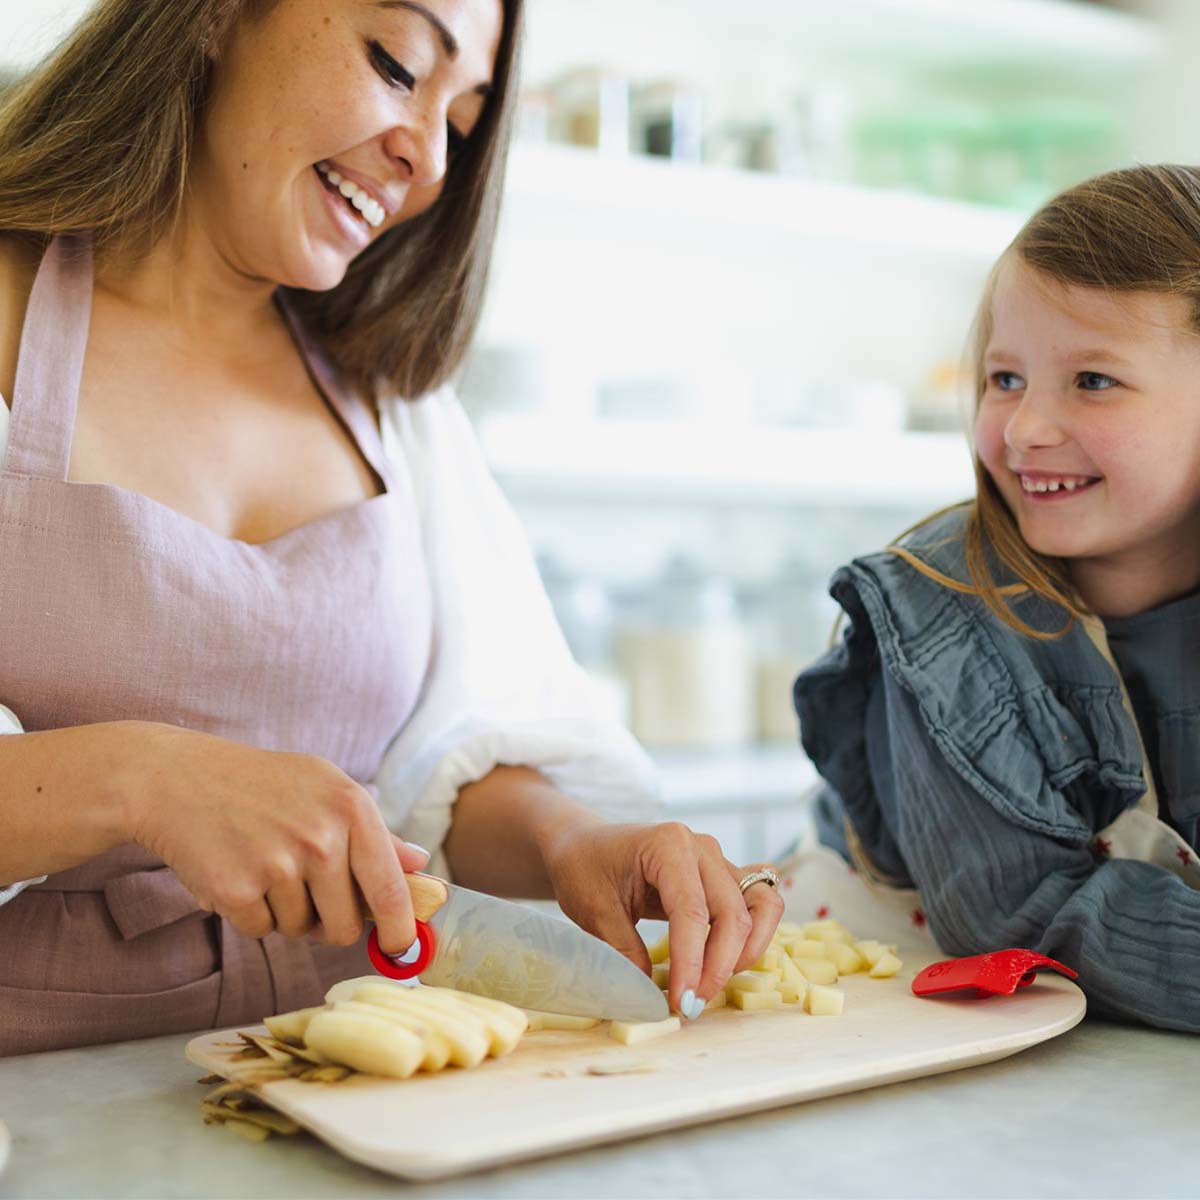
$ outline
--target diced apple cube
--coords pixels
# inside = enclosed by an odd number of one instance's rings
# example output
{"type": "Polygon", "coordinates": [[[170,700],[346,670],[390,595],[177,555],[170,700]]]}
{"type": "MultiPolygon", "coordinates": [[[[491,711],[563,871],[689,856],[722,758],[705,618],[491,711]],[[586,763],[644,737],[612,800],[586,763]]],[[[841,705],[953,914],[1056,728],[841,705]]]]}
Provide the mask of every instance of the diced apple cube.
{"type": "Polygon", "coordinates": [[[669,976],[670,968],[669,961],[656,963],[652,967],[652,980],[656,986],[666,989],[669,984],[669,976]]]}
{"type": "Polygon", "coordinates": [[[783,978],[777,987],[786,1003],[796,1003],[802,1001],[808,988],[808,982],[793,961],[785,958],[783,969],[783,978]]]}
{"type": "Polygon", "coordinates": [[[622,1044],[629,1045],[651,1040],[678,1031],[681,1027],[680,1017],[672,1016],[657,1022],[635,1023],[611,1021],[610,1036],[622,1044]]]}
{"type": "Polygon", "coordinates": [[[867,965],[865,959],[849,944],[837,944],[828,946],[828,956],[835,966],[839,975],[847,975],[856,973],[863,970],[867,965]]]}
{"type": "Polygon", "coordinates": [[[808,990],[804,1003],[805,1010],[812,1015],[841,1015],[844,1007],[844,994],[839,989],[818,985],[812,985],[808,990]]]}
{"type": "Polygon", "coordinates": [[[872,939],[853,942],[853,947],[865,960],[869,966],[873,967],[880,957],[886,952],[887,948],[879,941],[872,939]]]}
{"type": "Polygon", "coordinates": [[[648,947],[648,952],[652,965],[661,963],[667,961],[670,955],[669,938],[669,933],[664,935],[661,939],[652,946],[648,947]]]}
{"type": "Polygon", "coordinates": [[[836,965],[828,959],[798,958],[792,961],[808,982],[812,984],[825,985],[836,983],[838,977],[836,965]]]}
{"type": "Polygon", "coordinates": [[[774,990],[761,992],[753,992],[738,990],[732,990],[727,993],[730,1000],[737,1008],[749,1011],[778,1008],[782,1006],[783,998],[779,991],[774,990]]]}
{"type": "Polygon", "coordinates": [[[889,951],[885,951],[870,968],[870,975],[875,978],[889,978],[895,975],[902,967],[903,963],[896,955],[889,951]]]}
{"type": "Polygon", "coordinates": [[[816,939],[803,938],[791,941],[787,947],[787,952],[793,959],[800,958],[821,958],[828,957],[826,942],[816,939]]]}
{"type": "Polygon", "coordinates": [[[770,972],[775,970],[779,967],[780,950],[775,946],[770,944],[758,962],[753,965],[750,969],[770,972]]]}
{"type": "Polygon", "coordinates": [[[773,990],[778,977],[773,973],[746,970],[732,975],[726,985],[727,989],[734,991],[759,992],[767,992],[773,990]]]}

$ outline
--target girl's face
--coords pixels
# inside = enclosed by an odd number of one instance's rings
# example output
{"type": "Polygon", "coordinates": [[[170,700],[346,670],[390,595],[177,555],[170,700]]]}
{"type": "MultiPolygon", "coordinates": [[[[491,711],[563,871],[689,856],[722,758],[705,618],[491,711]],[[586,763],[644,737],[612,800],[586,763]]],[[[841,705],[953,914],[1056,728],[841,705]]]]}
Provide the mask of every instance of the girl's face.
{"type": "Polygon", "coordinates": [[[1101,290],[1058,284],[1013,256],[1001,266],[991,310],[993,326],[985,357],[986,388],[978,407],[974,429],[977,453],[1015,517],[1025,542],[1038,553],[1071,559],[1071,569],[1112,572],[1170,569],[1177,579],[1180,564],[1191,564],[1193,588],[1200,583],[1200,338],[1189,331],[1189,306],[1182,298],[1150,293],[1110,295],[1101,290]]]}
{"type": "Polygon", "coordinates": [[[312,290],[325,290],[338,285],[352,259],[389,228],[426,210],[437,199],[457,149],[471,135],[485,108],[502,29],[502,0],[279,0],[260,19],[243,21],[215,63],[213,87],[189,177],[188,217],[199,222],[224,259],[245,276],[312,290]]]}

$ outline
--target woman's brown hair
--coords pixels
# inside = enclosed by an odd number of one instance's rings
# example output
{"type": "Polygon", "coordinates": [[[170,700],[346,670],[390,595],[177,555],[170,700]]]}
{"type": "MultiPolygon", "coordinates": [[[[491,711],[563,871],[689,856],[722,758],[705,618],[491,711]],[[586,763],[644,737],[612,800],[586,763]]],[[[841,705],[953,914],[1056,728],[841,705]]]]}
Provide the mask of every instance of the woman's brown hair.
{"type": "MultiPolygon", "coordinates": [[[[100,254],[113,247],[147,249],[174,227],[182,211],[190,158],[211,85],[213,57],[241,20],[263,15],[279,0],[101,0],[54,54],[6,93],[0,106],[0,232],[39,245],[54,234],[89,232],[100,254]]],[[[497,223],[504,166],[515,101],[522,0],[503,0],[504,24],[487,108],[449,172],[441,197],[427,212],[388,231],[355,259],[340,285],[326,292],[288,291],[289,303],[354,384],[373,396],[385,389],[413,399],[445,382],[460,366],[478,324],[497,223]]]]}
{"type": "MultiPolygon", "coordinates": [[[[997,273],[1004,261],[1014,255],[1049,281],[1063,285],[1101,289],[1114,294],[1146,292],[1182,297],[1190,306],[1190,331],[1200,334],[1200,168],[1180,165],[1152,165],[1116,170],[1085,181],[1054,198],[1025,225],[992,272],[975,319],[971,348],[976,411],[986,388],[984,358],[992,330],[991,307],[997,273]]],[[[1036,553],[1022,538],[1017,522],[976,453],[974,460],[977,497],[968,505],[963,551],[970,583],[955,580],[933,569],[910,550],[898,545],[891,548],[922,573],[953,589],[979,596],[998,618],[1018,632],[1043,640],[1060,636],[1087,612],[1070,583],[1065,561],[1036,553]],[[1062,608],[1066,618],[1061,630],[1041,632],[1020,618],[1007,598],[1032,593],[1062,608]],[[993,564],[1017,582],[999,583],[993,564]]]]}

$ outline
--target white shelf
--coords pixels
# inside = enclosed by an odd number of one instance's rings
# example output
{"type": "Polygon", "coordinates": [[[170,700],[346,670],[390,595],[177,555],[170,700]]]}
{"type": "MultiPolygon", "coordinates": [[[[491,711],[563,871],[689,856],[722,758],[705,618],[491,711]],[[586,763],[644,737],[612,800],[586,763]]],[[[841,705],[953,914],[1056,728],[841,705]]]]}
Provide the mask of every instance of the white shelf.
{"type": "Polygon", "coordinates": [[[698,229],[728,229],[742,241],[754,238],[777,244],[780,238],[797,238],[872,252],[887,251],[990,262],[1004,250],[1024,222],[1024,214],[911,193],[814,182],[735,169],[684,164],[638,155],[615,157],[563,145],[516,145],[510,158],[505,197],[506,231],[518,226],[523,237],[566,227],[585,230],[591,237],[606,229],[635,240],[694,239],[698,229]]]}
{"type": "Polygon", "coordinates": [[[1166,38],[1159,24],[1143,16],[1080,0],[737,0],[604,0],[529,0],[527,78],[538,84],[568,63],[617,62],[640,73],[661,72],[666,56],[696,67],[707,49],[726,50],[732,44],[758,43],[762,50],[802,65],[873,60],[880,71],[893,73],[939,67],[1044,72],[1059,78],[1088,79],[1097,90],[1109,87],[1112,72],[1146,69],[1164,54],[1166,38]]]}
{"type": "Polygon", "coordinates": [[[802,429],[714,423],[599,420],[568,422],[541,415],[492,417],[481,423],[480,437],[493,471],[511,496],[593,499],[660,500],[713,503],[805,503],[863,507],[936,506],[969,497],[975,486],[966,438],[952,434],[902,433],[870,435],[850,430],[802,429]]]}

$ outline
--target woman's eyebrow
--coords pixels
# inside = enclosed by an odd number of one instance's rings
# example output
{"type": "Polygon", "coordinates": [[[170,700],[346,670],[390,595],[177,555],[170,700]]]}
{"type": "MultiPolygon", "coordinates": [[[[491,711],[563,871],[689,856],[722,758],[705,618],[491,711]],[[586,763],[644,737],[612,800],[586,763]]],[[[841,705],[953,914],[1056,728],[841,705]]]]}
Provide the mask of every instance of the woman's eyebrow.
{"type": "MultiPolygon", "coordinates": [[[[439,17],[424,5],[413,0],[375,0],[375,7],[387,10],[403,9],[414,12],[426,19],[431,24],[438,36],[447,54],[452,60],[457,58],[459,51],[459,45],[454,35],[439,17]]],[[[487,97],[494,93],[491,83],[484,83],[473,90],[478,94],[487,97]]]]}
{"type": "Polygon", "coordinates": [[[424,5],[413,0],[375,0],[376,7],[388,10],[402,9],[414,12],[422,16],[433,26],[439,37],[448,56],[452,59],[456,58],[459,52],[459,45],[453,34],[437,15],[424,5]]]}

